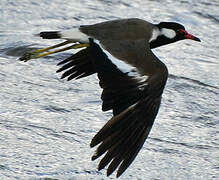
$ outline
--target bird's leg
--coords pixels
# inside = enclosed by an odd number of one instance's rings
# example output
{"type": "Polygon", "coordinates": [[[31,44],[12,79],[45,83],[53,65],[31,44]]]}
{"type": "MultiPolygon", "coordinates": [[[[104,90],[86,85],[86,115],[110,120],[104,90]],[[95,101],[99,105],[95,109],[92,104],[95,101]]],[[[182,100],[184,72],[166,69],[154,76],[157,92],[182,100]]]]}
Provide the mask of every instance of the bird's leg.
{"type": "Polygon", "coordinates": [[[88,43],[82,44],[83,43],[78,44],[74,44],[71,46],[66,47],[64,48],[51,51],[47,51],[49,50],[57,48],[68,44],[72,42],[69,41],[65,41],[65,42],[60,43],[53,46],[52,46],[45,48],[35,50],[28,52],[27,52],[22,56],[18,59],[25,62],[30,60],[33,59],[41,58],[42,57],[53,54],[60,52],[61,52],[72,49],[76,49],[86,47],[90,46],[89,45],[88,43]]]}
{"type": "Polygon", "coordinates": [[[40,53],[46,52],[46,51],[60,47],[70,43],[69,41],[65,41],[65,42],[60,43],[53,46],[52,46],[45,48],[33,50],[29,52],[26,52],[23,56],[18,59],[25,62],[31,59],[35,59],[38,58],[39,54],[40,56],[40,53]]]}

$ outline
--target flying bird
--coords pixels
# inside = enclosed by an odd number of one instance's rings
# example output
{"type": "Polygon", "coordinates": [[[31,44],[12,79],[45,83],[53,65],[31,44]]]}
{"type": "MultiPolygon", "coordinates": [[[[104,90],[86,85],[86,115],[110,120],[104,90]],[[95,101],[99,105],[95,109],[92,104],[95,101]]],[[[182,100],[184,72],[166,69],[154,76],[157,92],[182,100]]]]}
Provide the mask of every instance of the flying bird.
{"type": "Polygon", "coordinates": [[[91,25],[82,25],[77,28],[63,31],[52,31],[42,32],[36,35],[46,39],[62,39],[67,41],[49,47],[35,50],[25,53],[19,60],[25,61],[72,49],[79,49],[81,50],[57,64],[63,66],[57,72],[64,72],[61,77],[68,80],[84,78],[93,74],[97,73],[100,87],[103,89],[101,97],[102,101],[102,110],[107,111],[112,110],[113,116],[93,138],[90,144],[91,147],[98,146],[92,158],[93,161],[103,155],[99,163],[98,170],[104,169],[107,165],[107,177],[117,169],[117,177],[119,177],[129,166],[133,161],[142,147],[149,134],[159,109],[162,95],[168,76],[168,70],[165,64],[155,56],[151,49],[185,39],[200,41],[200,39],[190,34],[186,31],[184,26],[175,22],[162,22],[158,24],[154,24],[137,18],[123,19],[103,22],[91,25]]]}

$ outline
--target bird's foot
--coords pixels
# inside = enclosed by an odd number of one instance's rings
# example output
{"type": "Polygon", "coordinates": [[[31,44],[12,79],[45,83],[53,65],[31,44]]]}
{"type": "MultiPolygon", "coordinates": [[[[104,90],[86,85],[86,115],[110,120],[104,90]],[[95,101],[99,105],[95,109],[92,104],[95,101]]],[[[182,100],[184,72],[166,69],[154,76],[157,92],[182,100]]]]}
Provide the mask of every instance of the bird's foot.
{"type": "Polygon", "coordinates": [[[34,51],[27,52],[18,59],[21,61],[22,61],[26,62],[32,59],[40,58],[39,57],[39,52],[38,54],[37,50],[32,50],[34,51]]]}

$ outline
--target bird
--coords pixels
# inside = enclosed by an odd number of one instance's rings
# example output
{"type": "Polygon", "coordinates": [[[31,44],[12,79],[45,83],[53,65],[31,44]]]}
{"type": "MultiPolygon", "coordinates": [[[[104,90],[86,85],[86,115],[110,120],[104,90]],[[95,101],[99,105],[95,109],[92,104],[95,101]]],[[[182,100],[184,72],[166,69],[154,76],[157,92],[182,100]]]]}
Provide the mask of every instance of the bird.
{"type": "Polygon", "coordinates": [[[82,25],[76,28],[60,31],[43,31],[36,35],[44,39],[61,39],[66,41],[50,47],[34,50],[26,53],[20,57],[20,61],[28,61],[31,59],[35,59],[71,49],[79,49],[79,51],[58,63],[60,67],[56,73],[63,72],[61,78],[67,78],[68,81],[87,77],[93,74],[97,74],[100,86],[103,90],[101,95],[103,111],[112,111],[112,117],[96,134],[91,141],[90,147],[98,146],[94,154],[91,159],[95,160],[101,157],[98,167],[98,171],[107,167],[107,177],[117,170],[116,177],[120,177],[126,170],[134,160],[145,142],[150,132],[160,107],[162,96],[168,77],[168,71],[167,66],[150,50],[155,48],[186,39],[200,41],[200,39],[190,34],[186,31],[184,26],[176,22],[162,22],[154,24],[144,20],[136,18],[130,18],[128,19],[122,19],[112,20],[90,25],[82,25]],[[72,45],[59,49],[55,49],[69,44],[72,45]]]}

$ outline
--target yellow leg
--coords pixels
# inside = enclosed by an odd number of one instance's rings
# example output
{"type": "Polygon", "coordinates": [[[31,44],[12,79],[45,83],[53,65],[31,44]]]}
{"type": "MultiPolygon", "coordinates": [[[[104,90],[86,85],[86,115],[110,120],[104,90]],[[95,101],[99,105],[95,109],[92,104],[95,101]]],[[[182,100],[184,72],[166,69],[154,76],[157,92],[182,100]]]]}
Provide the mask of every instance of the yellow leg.
{"type": "Polygon", "coordinates": [[[38,49],[31,52],[35,53],[39,53],[47,51],[53,49],[66,45],[72,42],[66,41],[61,43],[60,43],[53,46],[51,46],[46,48],[38,49]]]}
{"type": "Polygon", "coordinates": [[[60,49],[44,53],[39,54],[41,53],[36,54],[34,58],[37,59],[35,58],[39,58],[49,55],[61,52],[72,49],[76,49],[80,48],[87,47],[90,45],[88,44],[75,44],[71,46],[70,46],[60,49]]]}
{"type": "Polygon", "coordinates": [[[35,59],[43,57],[48,55],[53,54],[60,52],[61,52],[72,49],[76,49],[86,47],[90,46],[89,45],[88,43],[82,44],[75,44],[71,46],[66,47],[64,48],[51,51],[48,51],[48,50],[55,49],[55,48],[63,46],[72,42],[66,41],[65,42],[52,46],[46,48],[34,50],[26,53],[21,57],[18,59],[25,62],[30,60],[31,59],[35,59]],[[48,52],[46,52],[47,50],[48,52]],[[43,53],[44,52],[46,53],[43,53]]]}

